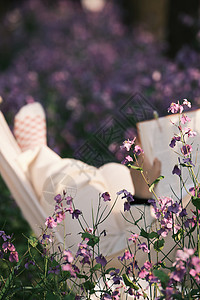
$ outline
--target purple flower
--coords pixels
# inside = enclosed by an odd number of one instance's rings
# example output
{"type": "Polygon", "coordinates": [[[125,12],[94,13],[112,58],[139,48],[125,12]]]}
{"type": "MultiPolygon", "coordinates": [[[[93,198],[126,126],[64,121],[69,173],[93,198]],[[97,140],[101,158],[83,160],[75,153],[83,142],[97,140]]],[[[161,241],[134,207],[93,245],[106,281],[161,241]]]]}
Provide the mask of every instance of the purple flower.
{"type": "Polygon", "coordinates": [[[26,265],[24,265],[27,270],[29,267],[29,265],[35,265],[35,262],[31,260],[26,263],[24,264],[26,265]]]}
{"type": "Polygon", "coordinates": [[[183,208],[181,212],[179,214],[180,218],[181,217],[187,216],[187,212],[185,208],[183,208]]]}
{"type": "Polygon", "coordinates": [[[145,242],[141,244],[138,244],[139,249],[140,249],[144,252],[149,253],[150,251],[148,248],[147,244],[145,242]]]}
{"type": "Polygon", "coordinates": [[[48,274],[52,273],[58,275],[60,272],[60,265],[56,265],[55,267],[50,267],[49,272],[48,270],[48,274]]]}
{"type": "Polygon", "coordinates": [[[131,207],[129,202],[127,201],[125,201],[124,204],[124,212],[127,211],[129,211],[131,207]]]}
{"type": "Polygon", "coordinates": [[[104,268],[105,267],[107,263],[107,261],[105,257],[101,254],[99,256],[95,258],[97,263],[101,264],[104,268]]]}
{"type": "Polygon", "coordinates": [[[102,195],[103,198],[105,202],[107,201],[111,201],[110,194],[108,192],[104,192],[102,195]]]}
{"type": "Polygon", "coordinates": [[[6,239],[11,239],[11,236],[7,235],[6,235],[4,231],[0,231],[0,238],[1,236],[3,240],[6,241],[8,240],[6,239]]]}
{"type": "Polygon", "coordinates": [[[175,165],[172,171],[172,174],[175,174],[179,176],[181,175],[181,171],[178,166],[179,165],[175,165]]]}
{"type": "Polygon", "coordinates": [[[80,217],[78,216],[82,214],[82,212],[80,210],[76,209],[72,212],[72,219],[76,218],[77,219],[80,217]]]}
{"type": "Polygon", "coordinates": [[[195,166],[192,162],[190,158],[184,158],[183,161],[183,163],[188,164],[194,166],[195,166]]]}
{"type": "Polygon", "coordinates": [[[43,244],[45,242],[52,242],[52,240],[50,236],[50,235],[43,234],[41,242],[43,244]]]}
{"type": "Polygon", "coordinates": [[[176,146],[176,142],[179,141],[180,141],[181,137],[179,136],[174,136],[171,141],[169,145],[172,149],[173,148],[176,146]]]}
{"type": "Polygon", "coordinates": [[[70,205],[71,207],[73,199],[71,196],[67,196],[66,199],[67,206],[68,205],[70,205]]]}
{"type": "Polygon", "coordinates": [[[120,271],[119,269],[115,269],[115,271],[110,272],[111,277],[112,275],[112,279],[114,283],[115,284],[120,284],[120,282],[122,279],[122,277],[118,275],[120,271]]]}
{"type": "Polygon", "coordinates": [[[181,151],[185,157],[186,156],[189,155],[192,151],[192,146],[188,144],[184,145],[181,149],[181,151]]]}
{"type": "Polygon", "coordinates": [[[61,195],[59,194],[55,196],[54,199],[56,202],[57,204],[58,202],[58,204],[62,202],[62,200],[63,200],[61,195]]]}
{"type": "Polygon", "coordinates": [[[46,220],[45,225],[49,228],[51,229],[57,226],[57,222],[55,221],[53,217],[50,217],[46,218],[46,220]]]}

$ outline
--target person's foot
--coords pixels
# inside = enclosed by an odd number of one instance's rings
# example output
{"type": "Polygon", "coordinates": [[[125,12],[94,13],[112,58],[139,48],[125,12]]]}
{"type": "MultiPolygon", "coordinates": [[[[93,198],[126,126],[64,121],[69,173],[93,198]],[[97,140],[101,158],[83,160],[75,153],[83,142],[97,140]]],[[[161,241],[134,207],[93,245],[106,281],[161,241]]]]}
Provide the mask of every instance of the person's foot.
{"type": "MultiPolygon", "coordinates": [[[[144,171],[143,173],[149,184],[153,183],[153,181],[161,175],[161,163],[156,157],[154,160],[152,166],[150,163],[147,159],[147,158],[141,156],[139,159],[139,164],[142,165],[144,171]]],[[[138,170],[131,169],[131,174],[135,190],[135,196],[139,198],[146,199],[151,198],[152,194],[149,192],[149,188],[147,184],[141,174],[138,170]]]]}
{"type": "Polygon", "coordinates": [[[35,147],[45,145],[47,144],[46,137],[46,124],[45,113],[42,107],[38,102],[34,102],[26,105],[22,107],[15,117],[14,124],[14,134],[16,138],[18,144],[22,151],[24,151],[35,148],[35,147]]]}

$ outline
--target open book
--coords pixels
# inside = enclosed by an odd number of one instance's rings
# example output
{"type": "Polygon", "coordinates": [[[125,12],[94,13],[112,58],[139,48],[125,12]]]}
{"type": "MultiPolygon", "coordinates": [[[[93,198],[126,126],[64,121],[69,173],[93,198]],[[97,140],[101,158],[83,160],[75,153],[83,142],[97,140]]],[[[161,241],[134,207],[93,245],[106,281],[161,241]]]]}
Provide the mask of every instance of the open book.
{"type": "MultiPolygon", "coordinates": [[[[173,176],[172,171],[174,167],[178,162],[178,155],[175,151],[179,153],[182,146],[181,142],[177,142],[175,147],[172,149],[169,145],[173,136],[179,133],[178,129],[172,123],[178,124],[179,117],[178,113],[173,115],[171,115],[148,121],[141,122],[137,124],[138,132],[142,147],[148,159],[152,162],[156,157],[160,160],[162,165],[161,169],[161,173],[165,178],[161,180],[158,184],[156,188],[156,192],[158,196],[173,196],[174,192],[179,198],[181,196],[180,181],[179,177],[175,173],[173,176]]],[[[195,173],[197,174],[200,163],[200,153],[199,149],[200,143],[200,109],[193,111],[184,113],[192,120],[190,122],[182,126],[183,128],[188,127],[197,132],[197,136],[187,138],[187,143],[192,145],[192,160],[195,165],[195,173]]],[[[194,185],[189,177],[188,168],[182,168],[182,176],[185,182],[188,189],[194,185]]],[[[183,192],[182,197],[186,193],[183,188],[183,192]]]]}

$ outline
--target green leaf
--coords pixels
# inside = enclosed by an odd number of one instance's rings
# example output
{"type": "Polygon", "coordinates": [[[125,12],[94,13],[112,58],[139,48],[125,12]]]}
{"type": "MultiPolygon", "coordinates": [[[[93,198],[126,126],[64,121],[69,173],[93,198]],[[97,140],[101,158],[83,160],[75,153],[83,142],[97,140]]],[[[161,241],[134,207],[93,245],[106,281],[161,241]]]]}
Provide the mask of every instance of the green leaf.
{"type": "Polygon", "coordinates": [[[142,228],[140,234],[140,236],[147,238],[148,238],[149,234],[142,228]]]}
{"type": "Polygon", "coordinates": [[[161,270],[154,270],[153,273],[160,281],[163,288],[164,288],[166,287],[169,280],[169,276],[163,271],[161,270]]]}
{"type": "Polygon", "coordinates": [[[157,236],[159,235],[155,232],[148,233],[143,229],[141,229],[140,236],[144,237],[148,239],[148,238],[151,239],[159,237],[157,236]]]}
{"type": "Polygon", "coordinates": [[[83,278],[87,280],[89,277],[86,275],[78,273],[76,273],[76,276],[79,278],[83,278]]]}
{"type": "Polygon", "coordinates": [[[133,166],[135,165],[128,164],[128,167],[131,167],[133,169],[138,170],[143,172],[143,169],[141,167],[133,166]]]}
{"type": "Polygon", "coordinates": [[[135,283],[131,281],[129,277],[125,274],[122,275],[125,285],[126,283],[126,286],[128,286],[134,289],[134,290],[138,290],[139,288],[135,283]]]}
{"type": "Polygon", "coordinates": [[[155,241],[154,245],[154,249],[158,252],[160,252],[163,248],[165,243],[164,239],[159,240],[155,241]]]}
{"type": "Polygon", "coordinates": [[[86,243],[90,246],[93,247],[99,242],[99,237],[96,236],[87,232],[83,232],[85,233],[82,233],[82,238],[83,240],[87,238],[90,240],[86,243]]]}
{"type": "Polygon", "coordinates": [[[106,270],[105,274],[107,274],[111,272],[111,271],[115,271],[117,269],[114,268],[110,268],[106,270]]]}
{"type": "Polygon", "coordinates": [[[36,237],[30,236],[28,240],[28,242],[31,246],[35,248],[38,244],[38,239],[36,237]]]}
{"type": "Polygon", "coordinates": [[[200,209],[200,198],[192,196],[192,202],[194,206],[198,209],[200,209]]]}
{"type": "Polygon", "coordinates": [[[160,176],[156,179],[154,181],[149,187],[149,191],[152,192],[154,188],[154,187],[158,182],[164,178],[164,176],[160,175],[162,176],[160,176]]]}
{"type": "Polygon", "coordinates": [[[88,280],[89,281],[84,282],[83,284],[85,288],[88,292],[89,289],[90,291],[94,289],[95,285],[94,283],[88,280]]]}
{"type": "Polygon", "coordinates": [[[99,263],[97,264],[92,268],[90,270],[91,272],[95,272],[95,271],[100,269],[101,268],[101,264],[99,263]]]}

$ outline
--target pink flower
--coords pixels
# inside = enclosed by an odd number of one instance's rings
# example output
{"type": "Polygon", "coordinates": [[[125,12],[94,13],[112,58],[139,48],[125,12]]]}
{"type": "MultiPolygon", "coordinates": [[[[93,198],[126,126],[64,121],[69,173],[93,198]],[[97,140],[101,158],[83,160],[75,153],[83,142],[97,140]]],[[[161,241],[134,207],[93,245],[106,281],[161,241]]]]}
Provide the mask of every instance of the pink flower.
{"type": "Polygon", "coordinates": [[[172,111],[170,112],[172,113],[179,113],[177,112],[182,113],[183,111],[183,106],[179,104],[179,100],[178,103],[174,103],[173,101],[168,109],[168,112],[172,111]]]}
{"type": "Polygon", "coordinates": [[[128,155],[128,157],[127,155],[121,163],[124,164],[126,164],[128,162],[132,162],[133,160],[133,158],[132,157],[128,155]]]}
{"type": "Polygon", "coordinates": [[[111,201],[110,194],[108,192],[104,192],[102,195],[103,198],[105,202],[107,201],[111,201]]]}
{"type": "Polygon", "coordinates": [[[143,149],[138,145],[136,145],[133,151],[134,154],[139,155],[142,153],[144,153],[143,149]]]}
{"type": "Polygon", "coordinates": [[[181,122],[182,124],[186,124],[186,123],[191,121],[191,120],[187,115],[183,114],[181,118],[181,122]]]}
{"type": "Polygon", "coordinates": [[[190,103],[187,99],[183,99],[184,101],[183,100],[183,105],[188,106],[186,107],[191,108],[191,101],[190,103]]]}
{"type": "Polygon", "coordinates": [[[132,243],[136,243],[137,238],[138,240],[139,235],[137,234],[132,234],[130,238],[127,240],[132,241],[134,242],[132,243]]]}
{"type": "Polygon", "coordinates": [[[56,213],[56,217],[55,221],[58,223],[61,223],[65,218],[65,213],[62,211],[56,213]]]}
{"type": "Polygon", "coordinates": [[[9,261],[11,262],[15,262],[13,261],[18,262],[19,261],[18,254],[18,252],[16,251],[12,251],[14,252],[11,252],[9,256],[9,261]]]}
{"type": "Polygon", "coordinates": [[[50,218],[46,218],[46,220],[45,224],[47,227],[52,229],[52,228],[57,226],[57,222],[55,221],[53,217],[48,217],[50,218]]]}
{"type": "Polygon", "coordinates": [[[67,250],[64,251],[64,257],[63,255],[64,260],[68,263],[72,263],[74,259],[72,254],[71,251],[67,250]]]}
{"type": "Polygon", "coordinates": [[[132,145],[134,144],[136,137],[132,140],[128,140],[130,139],[124,141],[122,146],[119,147],[122,149],[127,149],[125,150],[130,151],[132,145]]]}

